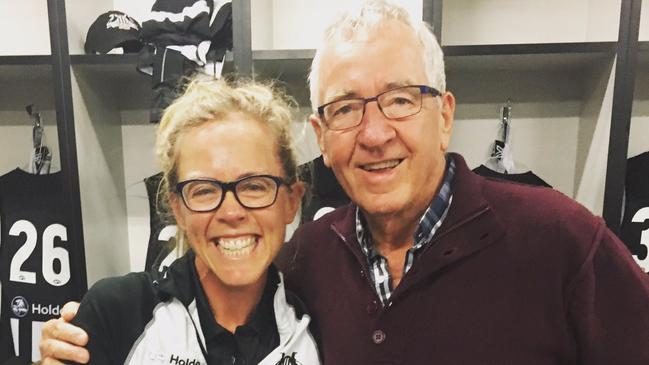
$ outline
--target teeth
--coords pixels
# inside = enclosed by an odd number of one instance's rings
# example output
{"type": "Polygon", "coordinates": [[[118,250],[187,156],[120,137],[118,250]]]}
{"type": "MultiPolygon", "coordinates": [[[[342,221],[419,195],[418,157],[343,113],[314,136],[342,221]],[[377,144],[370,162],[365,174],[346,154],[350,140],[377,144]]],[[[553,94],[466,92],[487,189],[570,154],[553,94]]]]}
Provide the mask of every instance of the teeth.
{"type": "Polygon", "coordinates": [[[397,159],[393,160],[385,161],[371,164],[361,165],[364,170],[370,171],[389,168],[392,168],[396,166],[400,163],[400,160],[397,159]]]}
{"type": "Polygon", "coordinates": [[[231,257],[239,257],[244,256],[248,254],[254,249],[257,239],[253,236],[245,236],[247,237],[225,238],[218,238],[218,247],[221,252],[226,256],[231,257]]]}

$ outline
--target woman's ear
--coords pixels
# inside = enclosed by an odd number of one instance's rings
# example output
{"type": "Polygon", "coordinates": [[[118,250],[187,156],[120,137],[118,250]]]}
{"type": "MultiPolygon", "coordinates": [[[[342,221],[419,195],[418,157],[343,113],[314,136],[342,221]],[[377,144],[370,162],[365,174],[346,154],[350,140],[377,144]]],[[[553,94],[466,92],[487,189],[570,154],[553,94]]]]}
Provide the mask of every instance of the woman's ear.
{"type": "Polygon", "coordinates": [[[182,198],[175,193],[171,193],[169,197],[169,202],[177,225],[180,229],[185,230],[186,228],[183,211],[183,206],[182,198]]]}

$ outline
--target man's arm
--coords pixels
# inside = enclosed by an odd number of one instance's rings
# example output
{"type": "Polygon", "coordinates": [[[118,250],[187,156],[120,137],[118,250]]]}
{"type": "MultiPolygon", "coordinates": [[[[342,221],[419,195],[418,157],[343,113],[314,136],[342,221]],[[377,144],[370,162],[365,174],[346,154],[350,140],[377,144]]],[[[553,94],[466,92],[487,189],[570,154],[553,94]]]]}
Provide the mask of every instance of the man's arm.
{"type": "Polygon", "coordinates": [[[39,346],[42,358],[41,365],[64,365],[61,361],[68,360],[85,364],[89,362],[89,353],[84,347],[88,341],[88,335],[84,330],[69,323],[73,319],[77,312],[80,304],[76,302],[68,302],[62,309],[60,318],[47,321],[43,326],[41,342],[39,346]]]}
{"type": "Polygon", "coordinates": [[[598,234],[599,238],[590,253],[579,274],[568,289],[571,294],[567,306],[576,334],[577,344],[580,350],[580,363],[603,365],[616,363],[623,364],[649,364],[649,289],[649,278],[632,259],[630,254],[621,241],[602,225],[598,234]]]}

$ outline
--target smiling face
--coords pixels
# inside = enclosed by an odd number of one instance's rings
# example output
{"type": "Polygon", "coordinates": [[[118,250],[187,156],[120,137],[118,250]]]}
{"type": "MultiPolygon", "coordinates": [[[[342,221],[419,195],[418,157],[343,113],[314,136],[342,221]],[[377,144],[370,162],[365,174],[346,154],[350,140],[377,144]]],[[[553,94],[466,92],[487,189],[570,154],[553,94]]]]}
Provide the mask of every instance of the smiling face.
{"type": "MultiPolygon", "coordinates": [[[[263,284],[266,271],[284,242],[285,226],[294,218],[302,193],[301,186],[297,182],[292,190],[284,185],[280,186],[276,202],[271,206],[260,209],[247,209],[240,205],[231,192],[227,192],[220,207],[213,211],[200,213],[189,210],[178,195],[171,194],[171,205],[179,227],[185,231],[191,247],[197,256],[196,264],[199,273],[207,267],[218,283],[228,287],[243,287],[263,284]]],[[[234,181],[246,176],[265,174],[286,178],[277,151],[276,140],[270,126],[240,113],[231,113],[221,120],[206,123],[181,133],[177,146],[177,168],[178,181],[205,178],[227,182],[234,181]]]]}
{"type": "MultiPolygon", "coordinates": [[[[412,216],[426,208],[434,195],[443,177],[445,166],[445,154],[450,137],[455,103],[452,94],[444,93],[441,97],[423,96],[422,110],[417,114],[400,120],[389,120],[381,113],[375,101],[367,104],[362,122],[359,126],[344,131],[331,131],[319,121],[317,115],[311,118],[326,165],[330,166],[344,189],[369,217],[385,215],[412,216]]],[[[428,84],[423,61],[422,46],[411,28],[396,20],[388,20],[370,30],[368,36],[346,42],[329,42],[323,52],[320,65],[319,84],[320,105],[342,97],[371,97],[397,86],[408,85],[428,84]]]]}

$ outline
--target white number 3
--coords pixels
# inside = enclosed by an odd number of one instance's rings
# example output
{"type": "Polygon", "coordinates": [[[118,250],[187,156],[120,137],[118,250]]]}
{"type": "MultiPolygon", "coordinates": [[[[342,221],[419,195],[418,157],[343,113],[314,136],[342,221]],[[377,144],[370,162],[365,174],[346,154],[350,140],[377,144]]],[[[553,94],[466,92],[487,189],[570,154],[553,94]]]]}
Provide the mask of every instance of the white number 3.
{"type": "MultiPolygon", "coordinates": [[[[57,223],[47,226],[43,233],[42,242],[42,274],[45,280],[50,284],[54,286],[64,286],[70,279],[70,263],[68,251],[62,247],[54,247],[54,241],[56,237],[60,238],[61,242],[67,242],[67,230],[65,226],[57,223]],[[54,271],[54,263],[57,259],[60,264],[60,269],[58,273],[54,271]]],[[[19,220],[14,223],[9,231],[9,235],[14,236],[20,236],[23,232],[27,236],[23,245],[18,249],[11,262],[10,269],[10,281],[20,282],[25,283],[36,284],[36,272],[22,271],[22,265],[29,258],[36,247],[38,236],[36,228],[32,223],[26,220],[19,220]]]]}

